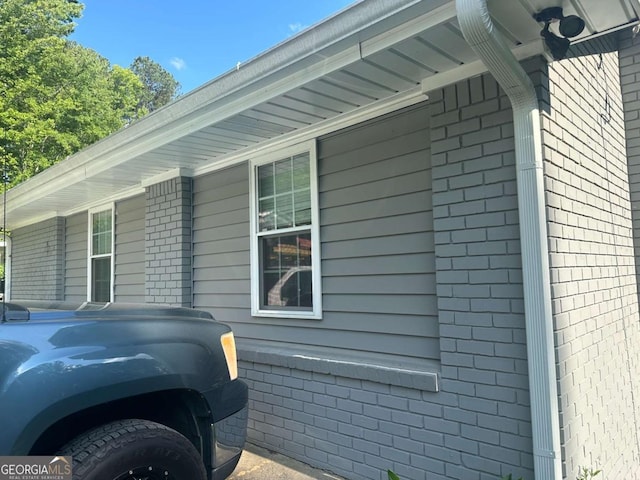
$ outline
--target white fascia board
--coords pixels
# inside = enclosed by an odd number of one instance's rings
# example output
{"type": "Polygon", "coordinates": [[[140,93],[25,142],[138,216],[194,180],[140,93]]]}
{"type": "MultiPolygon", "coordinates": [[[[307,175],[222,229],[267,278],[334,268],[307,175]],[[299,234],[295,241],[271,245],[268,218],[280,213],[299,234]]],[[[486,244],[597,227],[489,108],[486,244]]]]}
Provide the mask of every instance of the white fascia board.
{"type": "Polygon", "coordinates": [[[386,49],[408,38],[416,36],[424,31],[442,24],[456,17],[455,3],[451,3],[447,3],[423,15],[419,16],[367,41],[362,42],[362,57],[365,58],[378,52],[386,49]]]}
{"type": "MultiPolygon", "coordinates": [[[[288,145],[292,145],[307,141],[348,127],[416,104],[428,100],[428,93],[432,91],[471,77],[487,72],[486,66],[479,60],[427,78],[422,81],[420,87],[406,91],[370,105],[342,114],[295,131],[259,145],[246,148],[226,157],[223,161],[213,162],[206,166],[193,170],[193,176],[199,176],[250,160],[254,156],[267,154],[271,151],[284,148],[288,145]]],[[[519,46],[513,50],[514,56],[520,60],[543,54],[544,48],[542,40],[519,46]]],[[[449,6],[440,10],[444,15],[449,15],[449,6]]]]}
{"type": "MultiPolygon", "coordinates": [[[[143,180],[139,186],[116,192],[111,196],[102,198],[96,202],[92,202],[79,204],[68,210],[48,213],[36,218],[31,218],[26,221],[12,221],[12,228],[18,228],[57,216],[67,216],[82,212],[108,201],[119,201],[144,193],[146,187],[166,180],[180,176],[196,177],[202,175],[244,162],[257,155],[261,155],[322,136],[348,127],[410,106],[428,99],[427,95],[418,87],[376,103],[315,124],[256,146],[249,147],[229,156],[222,161],[215,162],[194,170],[179,168],[173,169],[161,174],[143,180]]],[[[65,168],[59,180],[69,184],[87,179],[79,171],[67,173],[65,168]]],[[[47,183],[41,187],[50,193],[58,188],[52,186],[47,183]]],[[[13,201],[9,201],[8,206],[12,207],[16,205],[13,201]]],[[[14,219],[11,215],[9,210],[8,217],[14,219]]]]}
{"type": "Polygon", "coordinates": [[[246,63],[180,98],[155,112],[59,163],[41,174],[12,189],[9,198],[13,205],[21,205],[20,198],[24,193],[32,202],[35,191],[40,192],[42,188],[51,191],[68,184],[70,180],[81,180],[89,176],[82,168],[91,162],[91,174],[98,173],[209,125],[252,107],[291,89],[335,71],[360,59],[360,47],[357,34],[373,25],[382,23],[394,15],[422,2],[418,0],[370,0],[356,4],[346,10],[278,45],[246,63]],[[274,82],[269,81],[283,72],[305,62],[313,64],[287,75],[274,82]],[[340,45],[350,41],[352,46],[344,48],[340,45]]]}
{"type": "Polygon", "coordinates": [[[8,202],[9,210],[32,203],[35,198],[41,198],[69,185],[83,181],[93,176],[122,164],[158,146],[180,138],[245,110],[266,100],[290,90],[292,84],[305,83],[321,77],[328,72],[337,70],[360,59],[360,48],[356,45],[342,52],[338,55],[301,72],[287,77],[265,87],[230,100],[224,98],[186,116],[179,116],[175,122],[168,123],[153,121],[161,118],[153,115],[107,138],[53,166],[40,174],[15,187],[8,192],[8,202]],[[134,127],[145,123],[145,134],[128,134],[134,127]],[[119,140],[120,146],[108,145],[119,140]]]}

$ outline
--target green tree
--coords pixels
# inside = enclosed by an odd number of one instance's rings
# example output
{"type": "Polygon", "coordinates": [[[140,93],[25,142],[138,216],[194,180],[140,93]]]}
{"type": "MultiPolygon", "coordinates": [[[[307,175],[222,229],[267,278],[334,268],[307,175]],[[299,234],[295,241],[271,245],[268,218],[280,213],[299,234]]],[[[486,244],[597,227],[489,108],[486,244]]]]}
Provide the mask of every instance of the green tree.
{"type": "Polygon", "coordinates": [[[139,110],[142,114],[156,110],[179,96],[180,85],[171,74],[155,61],[146,56],[144,57],[137,57],[130,66],[130,70],[138,76],[145,88],[138,105],[139,110]]]}
{"type": "Polygon", "coordinates": [[[81,16],[83,5],[73,0],[0,0],[0,108],[0,154],[5,162],[10,186],[18,183],[117,130],[139,116],[139,104],[145,90],[141,81],[132,71],[118,66],[113,66],[97,53],[68,39],[75,26],[74,20],[81,16]]]}
{"type": "Polygon", "coordinates": [[[0,5],[0,68],[0,152],[6,162],[10,183],[15,184],[41,171],[54,163],[120,128],[127,117],[132,117],[137,103],[128,97],[139,95],[143,87],[131,72],[126,82],[122,81],[123,73],[110,67],[109,62],[94,52],[66,39],[73,30],[75,19],[81,15],[83,6],[75,1],[63,0],[1,0],[0,5]],[[126,86],[114,91],[115,83],[126,86]]]}

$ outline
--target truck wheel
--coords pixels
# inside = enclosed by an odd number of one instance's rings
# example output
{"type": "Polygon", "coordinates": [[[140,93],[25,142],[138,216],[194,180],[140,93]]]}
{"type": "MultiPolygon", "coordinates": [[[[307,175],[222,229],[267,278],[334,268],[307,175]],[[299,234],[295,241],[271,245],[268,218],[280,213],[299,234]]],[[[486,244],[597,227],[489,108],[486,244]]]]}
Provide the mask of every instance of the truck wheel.
{"type": "Polygon", "coordinates": [[[63,447],[61,455],[73,457],[73,480],[206,480],[206,474],[201,457],[191,442],[175,430],[160,424],[144,420],[130,419],[109,423],[87,432],[63,447]]]}

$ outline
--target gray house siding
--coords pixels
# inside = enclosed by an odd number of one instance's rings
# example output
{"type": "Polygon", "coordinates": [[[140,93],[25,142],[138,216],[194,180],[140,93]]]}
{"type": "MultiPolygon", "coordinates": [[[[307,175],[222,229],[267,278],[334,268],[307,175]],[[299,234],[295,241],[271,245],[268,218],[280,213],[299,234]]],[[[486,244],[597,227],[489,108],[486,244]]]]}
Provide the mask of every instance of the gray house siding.
{"type": "Polygon", "coordinates": [[[12,247],[11,296],[15,299],[61,300],[63,293],[64,261],[64,231],[65,219],[61,217],[55,217],[30,226],[17,229],[12,232],[12,247]]]}
{"type": "Polygon", "coordinates": [[[116,203],[115,230],[115,241],[114,298],[116,302],[145,302],[145,199],[144,194],[136,197],[116,203]]]}
{"type": "Polygon", "coordinates": [[[87,263],[88,219],[86,211],[66,218],[65,243],[64,301],[79,303],[86,301],[87,297],[87,263]]]}
{"type": "Polygon", "coordinates": [[[348,129],[320,139],[318,143],[320,212],[321,226],[324,325],[339,332],[339,338],[332,338],[324,345],[334,345],[367,354],[376,353],[420,359],[439,360],[431,186],[429,118],[428,108],[422,106],[348,129]]]}
{"type": "Polygon", "coordinates": [[[220,321],[233,322],[239,336],[253,336],[251,326],[245,323],[251,320],[250,305],[249,228],[249,172],[247,164],[244,163],[215,173],[193,179],[193,245],[194,307],[210,310],[220,321]]]}
{"type": "MultiPolygon", "coordinates": [[[[150,187],[146,195],[141,195],[117,202],[115,206],[114,275],[114,300],[120,302],[143,302],[170,303],[188,307],[191,302],[191,179],[178,178],[150,187]]],[[[63,300],[74,303],[84,302],[87,298],[88,213],[82,212],[65,218],[61,217],[17,230],[13,233],[12,296],[16,298],[31,298],[63,300]]]]}
{"type": "Polygon", "coordinates": [[[250,311],[249,244],[249,168],[245,164],[194,179],[194,307],[209,309],[220,320],[232,323],[239,338],[319,347],[328,345],[343,351],[438,360],[438,351],[432,224],[430,196],[428,118],[427,108],[423,107],[319,140],[319,177],[324,311],[322,321],[252,318],[250,311]]]}
{"type": "Polygon", "coordinates": [[[430,193],[428,113],[423,107],[319,140],[319,177],[324,311],[322,321],[252,318],[250,309],[249,248],[249,168],[244,164],[194,179],[194,307],[209,309],[220,320],[232,322],[238,338],[289,343],[299,346],[319,347],[328,345],[345,351],[437,360],[439,354],[437,317],[435,296],[433,242],[430,193]]]}
{"type": "MultiPolygon", "coordinates": [[[[144,302],[144,254],[145,250],[144,239],[144,196],[140,196],[125,200],[116,203],[115,229],[115,255],[114,259],[115,269],[115,301],[124,302],[144,302]]],[[[86,211],[66,218],[65,251],[64,300],[75,303],[84,302],[87,298],[87,255],[88,221],[86,211]]]]}
{"type": "Polygon", "coordinates": [[[481,77],[430,94],[431,102],[329,135],[318,140],[324,315],[322,322],[251,318],[249,308],[248,169],[245,164],[195,180],[194,235],[196,306],[209,309],[220,319],[231,323],[239,339],[242,375],[250,385],[250,440],[354,479],[385,478],[388,467],[410,479],[476,478],[511,473],[531,476],[532,460],[526,355],[511,112],[507,100],[490,77],[481,77]],[[208,294],[221,282],[214,272],[218,269],[239,287],[238,294],[208,294]],[[318,357],[297,355],[302,347],[333,346],[315,350],[318,357]],[[353,353],[354,363],[326,360],[338,354],[353,353]],[[428,372],[439,372],[441,384],[424,381],[428,372]],[[224,252],[235,255],[226,265],[224,252]]]}
{"type": "MultiPolygon", "coordinates": [[[[233,327],[238,343],[241,377],[250,387],[249,441],[356,480],[387,479],[387,468],[410,480],[494,480],[506,475],[533,479],[533,450],[513,122],[510,102],[491,76],[481,75],[429,93],[429,101],[323,136],[317,140],[323,303],[323,320],[252,317],[250,305],[250,190],[248,162],[191,179],[179,177],[147,187],[145,194],[116,203],[116,299],[182,304],[204,309],[233,327]]],[[[637,284],[640,182],[638,70],[634,64],[640,49],[625,32],[619,56],[612,36],[573,46],[574,58],[548,64],[540,57],[523,62],[540,96],[548,240],[556,350],[561,450],[565,478],[576,478],[579,467],[601,468],[606,478],[640,477],[639,419],[640,337],[637,284]]],[[[13,297],[85,301],[87,284],[87,212],[18,229],[13,232],[13,297]]]]}
{"type": "Polygon", "coordinates": [[[543,134],[551,274],[558,373],[558,384],[563,458],[566,478],[576,478],[580,467],[588,466],[602,469],[606,478],[640,478],[638,434],[640,407],[637,403],[640,383],[640,330],[637,297],[637,289],[629,179],[637,175],[637,166],[627,166],[622,93],[637,91],[637,84],[628,83],[621,91],[619,60],[614,37],[610,36],[574,47],[575,57],[548,65],[549,108],[543,119],[543,134]]]}

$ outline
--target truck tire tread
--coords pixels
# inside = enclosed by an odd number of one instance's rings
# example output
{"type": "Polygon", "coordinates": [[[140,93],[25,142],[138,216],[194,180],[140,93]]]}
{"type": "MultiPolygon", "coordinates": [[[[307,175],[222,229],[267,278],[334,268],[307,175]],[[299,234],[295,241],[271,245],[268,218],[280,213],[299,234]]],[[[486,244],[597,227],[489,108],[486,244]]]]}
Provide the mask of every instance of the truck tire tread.
{"type": "MultiPolygon", "coordinates": [[[[183,475],[182,471],[178,472],[179,476],[172,472],[171,478],[194,480],[207,479],[200,455],[192,444],[180,433],[164,425],[146,420],[136,419],[126,419],[112,422],[93,429],[71,441],[61,450],[61,455],[72,456],[73,460],[73,480],[106,480],[105,475],[112,476],[110,468],[122,469],[139,468],[138,464],[127,466],[127,453],[128,449],[147,448],[151,445],[157,451],[164,450],[163,454],[168,460],[170,455],[174,461],[181,462],[190,472],[183,475]]],[[[146,463],[152,464],[159,460],[150,458],[146,463]]],[[[120,478],[116,475],[113,479],[120,478]]],[[[138,454],[138,458],[144,454],[138,454]]]]}

